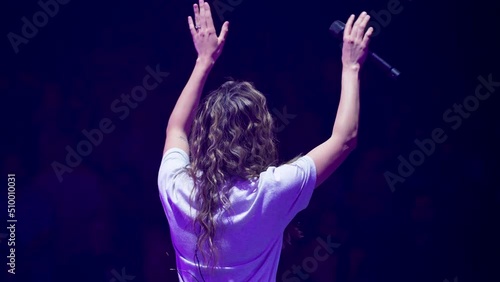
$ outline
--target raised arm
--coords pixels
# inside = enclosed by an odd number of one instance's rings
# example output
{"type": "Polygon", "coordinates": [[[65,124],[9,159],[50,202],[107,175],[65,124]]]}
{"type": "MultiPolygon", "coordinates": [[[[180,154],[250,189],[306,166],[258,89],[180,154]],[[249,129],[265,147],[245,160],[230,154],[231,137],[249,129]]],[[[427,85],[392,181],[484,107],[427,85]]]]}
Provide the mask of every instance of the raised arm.
{"type": "Polygon", "coordinates": [[[222,27],[219,38],[217,36],[212,17],[209,4],[201,0],[198,3],[193,5],[195,18],[188,17],[188,21],[189,27],[198,56],[192,73],[187,83],[178,99],[169,119],[166,131],[166,139],[164,149],[164,153],[169,149],[174,147],[179,148],[189,154],[189,148],[187,138],[198,106],[202,91],[209,73],[222,51],[228,31],[229,23],[225,22],[222,27]]]}
{"type": "Polygon", "coordinates": [[[342,56],[342,65],[343,63],[342,78],[341,97],[331,137],[308,153],[315,163],[317,175],[316,187],[325,181],[338,167],[355,147],[357,142],[357,137],[359,114],[359,73],[361,66],[366,58],[368,42],[373,30],[371,27],[365,32],[366,25],[370,17],[363,11],[354,24],[354,15],[351,15],[346,24],[344,32],[342,56]]]}

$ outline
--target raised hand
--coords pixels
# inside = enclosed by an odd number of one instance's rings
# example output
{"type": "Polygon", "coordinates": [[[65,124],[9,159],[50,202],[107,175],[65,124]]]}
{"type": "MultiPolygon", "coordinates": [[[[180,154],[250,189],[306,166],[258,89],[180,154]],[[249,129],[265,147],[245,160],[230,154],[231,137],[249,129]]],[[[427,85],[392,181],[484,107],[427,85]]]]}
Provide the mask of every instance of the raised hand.
{"type": "Polygon", "coordinates": [[[209,4],[203,0],[199,0],[199,4],[193,4],[194,12],[194,19],[190,16],[188,17],[189,29],[190,29],[194,44],[198,54],[198,59],[216,61],[222,52],[228,31],[229,26],[229,22],[224,22],[219,36],[217,36],[213,21],[209,4]]]}
{"type": "Polygon", "coordinates": [[[365,33],[365,29],[370,17],[366,12],[362,12],[356,21],[354,23],[355,16],[353,15],[350,16],[347,22],[344,30],[343,41],[342,62],[344,67],[350,67],[359,68],[364,62],[368,53],[368,44],[371,36],[373,32],[373,28],[371,26],[365,33]]]}

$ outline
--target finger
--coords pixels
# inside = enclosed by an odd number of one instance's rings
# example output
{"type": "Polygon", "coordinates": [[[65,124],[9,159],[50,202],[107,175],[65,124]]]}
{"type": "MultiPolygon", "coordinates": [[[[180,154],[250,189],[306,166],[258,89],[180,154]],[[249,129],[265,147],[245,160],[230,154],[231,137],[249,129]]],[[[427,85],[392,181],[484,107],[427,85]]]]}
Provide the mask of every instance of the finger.
{"type": "Polygon", "coordinates": [[[365,14],[365,12],[362,12],[358,17],[355,22],[353,26],[353,28],[351,34],[353,39],[355,39],[359,38],[359,26],[361,22],[364,18],[365,14]]]}
{"type": "Polygon", "coordinates": [[[367,14],[366,14],[363,20],[360,24],[360,33],[361,41],[363,38],[363,34],[365,33],[366,27],[370,19],[370,16],[367,14]]]}
{"type": "Polygon", "coordinates": [[[198,5],[196,4],[193,5],[195,20],[195,22],[194,22],[196,26],[199,26],[200,24],[200,10],[198,5]]]}
{"type": "Polygon", "coordinates": [[[366,15],[366,12],[362,12],[354,24],[352,32],[352,35],[354,39],[358,39],[361,38],[362,34],[362,32],[360,29],[360,25],[363,21],[366,15]]]}
{"type": "Polygon", "coordinates": [[[367,47],[372,35],[374,30],[373,27],[369,27],[365,34],[363,38],[363,41],[362,42],[363,46],[367,47]]]}
{"type": "Polygon", "coordinates": [[[221,29],[221,31],[219,37],[218,36],[219,46],[220,44],[222,48],[224,44],[225,44],[228,32],[229,27],[229,23],[227,20],[223,25],[221,29]]]}
{"type": "Polygon", "coordinates": [[[201,28],[205,28],[206,26],[205,9],[204,2],[203,0],[199,0],[199,6],[200,22],[198,22],[198,24],[201,28]]]}
{"type": "Polygon", "coordinates": [[[212,30],[210,31],[215,31],[215,27],[214,25],[210,6],[208,2],[205,2],[205,9],[206,25],[207,29],[212,30]]]}
{"type": "Polygon", "coordinates": [[[344,39],[348,39],[346,38],[351,34],[353,21],[354,21],[355,16],[356,15],[352,14],[351,15],[348,19],[345,25],[344,32],[344,39]]]}
{"type": "Polygon", "coordinates": [[[194,37],[196,35],[196,31],[195,26],[193,20],[191,16],[189,16],[188,19],[188,23],[191,34],[194,37]]]}

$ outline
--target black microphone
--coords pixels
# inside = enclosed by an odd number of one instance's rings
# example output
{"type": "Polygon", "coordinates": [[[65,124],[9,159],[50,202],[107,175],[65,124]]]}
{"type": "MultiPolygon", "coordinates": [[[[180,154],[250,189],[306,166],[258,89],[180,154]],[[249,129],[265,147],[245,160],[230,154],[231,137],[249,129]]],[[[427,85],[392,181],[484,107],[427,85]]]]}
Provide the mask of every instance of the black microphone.
{"type": "MultiPolygon", "coordinates": [[[[369,50],[368,54],[372,61],[373,61],[385,72],[392,78],[397,79],[400,74],[400,73],[396,68],[392,66],[375,53],[370,51],[369,50]]],[[[331,33],[333,36],[342,40],[343,38],[343,34],[345,27],[345,23],[342,22],[338,20],[337,20],[332,23],[332,24],[329,29],[331,33]]]]}

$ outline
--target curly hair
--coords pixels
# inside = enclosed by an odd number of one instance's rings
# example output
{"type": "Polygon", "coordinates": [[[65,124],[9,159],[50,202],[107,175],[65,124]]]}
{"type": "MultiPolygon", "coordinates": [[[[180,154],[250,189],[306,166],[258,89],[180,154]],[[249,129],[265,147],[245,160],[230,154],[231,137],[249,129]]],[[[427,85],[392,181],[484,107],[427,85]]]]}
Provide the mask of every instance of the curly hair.
{"type": "Polygon", "coordinates": [[[194,187],[191,197],[198,209],[193,223],[197,229],[198,235],[196,247],[201,253],[206,262],[214,268],[218,262],[217,245],[214,239],[217,228],[216,214],[221,211],[229,211],[231,205],[228,198],[228,192],[234,181],[256,177],[270,166],[276,164],[278,158],[273,119],[268,109],[265,96],[260,92],[249,82],[228,81],[206,96],[199,106],[192,127],[189,139],[191,166],[187,167],[187,172],[194,182],[194,187]]]}

